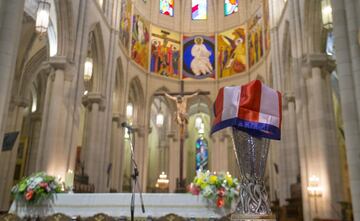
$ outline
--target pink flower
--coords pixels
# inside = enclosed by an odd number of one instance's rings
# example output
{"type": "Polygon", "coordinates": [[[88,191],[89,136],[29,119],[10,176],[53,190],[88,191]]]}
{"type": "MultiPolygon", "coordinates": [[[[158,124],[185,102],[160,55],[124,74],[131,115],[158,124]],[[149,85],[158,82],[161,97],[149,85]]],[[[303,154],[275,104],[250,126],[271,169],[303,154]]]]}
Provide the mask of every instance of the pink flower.
{"type": "Polygon", "coordinates": [[[189,187],[189,191],[194,195],[199,195],[200,193],[200,188],[192,183],[191,183],[189,187]]]}
{"type": "Polygon", "coordinates": [[[39,183],[39,186],[42,188],[46,189],[48,187],[48,183],[44,182],[40,182],[42,183],[39,183]]]}

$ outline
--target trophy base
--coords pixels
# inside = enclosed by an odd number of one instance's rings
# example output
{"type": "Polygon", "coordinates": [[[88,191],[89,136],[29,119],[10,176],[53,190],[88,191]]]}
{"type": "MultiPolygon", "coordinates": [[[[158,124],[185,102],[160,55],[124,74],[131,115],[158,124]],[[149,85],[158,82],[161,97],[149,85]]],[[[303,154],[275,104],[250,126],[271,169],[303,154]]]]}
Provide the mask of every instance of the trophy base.
{"type": "Polygon", "coordinates": [[[276,217],[273,215],[272,214],[268,215],[261,215],[245,214],[233,213],[231,216],[231,221],[276,221],[276,217]]]}

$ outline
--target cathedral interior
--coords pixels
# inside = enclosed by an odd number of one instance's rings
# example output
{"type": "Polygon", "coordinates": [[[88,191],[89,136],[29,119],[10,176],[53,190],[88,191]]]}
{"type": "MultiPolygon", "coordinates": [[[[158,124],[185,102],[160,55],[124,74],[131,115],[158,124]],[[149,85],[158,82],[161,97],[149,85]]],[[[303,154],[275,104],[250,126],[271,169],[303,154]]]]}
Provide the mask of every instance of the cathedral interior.
{"type": "Polygon", "coordinates": [[[265,182],[273,210],[279,220],[360,220],[360,1],[354,0],[113,0],[0,0],[0,140],[4,141],[0,151],[0,211],[7,212],[12,201],[10,190],[22,177],[41,171],[63,179],[69,170],[75,173],[75,191],[91,193],[118,193],[131,191],[131,143],[139,171],[139,183],[144,193],[177,193],[182,179],[185,185],[189,185],[199,169],[238,175],[239,170],[233,150],[232,131],[229,129],[210,135],[213,119],[213,104],[219,89],[226,86],[242,85],[256,79],[282,93],[282,132],[280,141],[271,141],[265,176],[265,182]],[[183,97],[184,113],[179,116],[178,97],[183,97]],[[180,130],[178,117],[185,121],[180,130]]]}

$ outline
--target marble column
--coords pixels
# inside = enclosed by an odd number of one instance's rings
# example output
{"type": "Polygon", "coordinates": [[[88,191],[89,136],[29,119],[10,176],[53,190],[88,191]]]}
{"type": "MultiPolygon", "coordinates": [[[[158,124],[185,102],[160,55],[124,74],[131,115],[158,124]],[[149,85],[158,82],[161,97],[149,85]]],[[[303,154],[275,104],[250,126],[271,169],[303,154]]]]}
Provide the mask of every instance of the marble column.
{"type": "MultiPolygon", "coordinates": [[[[337,70],[339,78],[339,89],[341,101],[342,115],[344,124],[346,148],[349,172],[351,194],[354,220],[360,220],[360,174],[359,170],[360,166],[360,147],[359,149],[360,139],[359,117],[360,113],[359,109],[360,101],[360,87],[355,85],[355,77],[359,78],[359,74],[355,74],[353,68],[359,65],[359,60],[350,58],[350,52],[354,50],[358,50],[358,45],[356,45],[356,31],[358,27],[354,26],[356,20],[353,12],[348,15],[348,10],[351,10],[351,7],[345,7],[346,2],[351,3],[356,1],[342,1],[332,0],[332,6],[334,21],[334,26],[333,30],[335,43],[335,47],[337,58],[337,70]],[[348,33],[347,24],[352,27],[348,33]],[[353,67],[351,63],[355,63],[353,67]],[[351,19],[351,21],[346,20],[351,19]]],[[[356,58],[356,56],[355,52],[353,57],[356,58]]]]}
{"type": "Polygon", "coordinates": [[[28,102],[23,98],[16,98],[12,103],[9,114],[8,114],[6,132],[15,132],[15,131],[19,132],[16,141],[13,146],[11,150],[6,151],[2,151],[0,157],[0,206],[1,204],[0,210],[7,210],[9,206],[10,199],[10,191],[13,184],[13,180],[15,169],[18,147],[20,139],[24,113],[24,109],[29,106],[29,102],[28,102]]]}
{"type": "Polygon", "coordinates": [[[17,1],[2,1],[0,11],[0,79],[0,140],[3,140],[3,134],[5,129],[5,125],[7,116],[11,94],[11,88],[13,84],[15,66],[21,33],[24,5],[25,0],[19,0],[17,1]]]}
{"type": "Polygon", "coordinates": [[[102,156],[103,147],[100,142],[99,135],[100,113],[104,98],[100,93],[90,92],[82,98],[83,105],[88,108],[88,119],[85,138],[85,143],[84,154],[85,158],[84,160],[85,172],[89,177],[89,183],[95,185],[95,191],[100,192],[102,180],[101,179],[102,175],[100,175],[106,171],[102,171],[103,168],[101,156],[102,156]]]}

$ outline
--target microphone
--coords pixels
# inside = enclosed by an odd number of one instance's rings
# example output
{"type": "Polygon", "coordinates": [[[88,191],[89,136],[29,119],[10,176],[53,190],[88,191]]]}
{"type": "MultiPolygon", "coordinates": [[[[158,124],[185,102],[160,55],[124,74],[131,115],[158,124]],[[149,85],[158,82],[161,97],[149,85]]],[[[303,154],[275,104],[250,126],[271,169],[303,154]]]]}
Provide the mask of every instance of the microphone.
{"type": "Polygon", "coordinates": [[[122,124],[121,122],[121,126],[128,129],[129,132],[133,133],[135,130],[135,128],[134,128],[126,122],[123,122],[122,124]]]}

